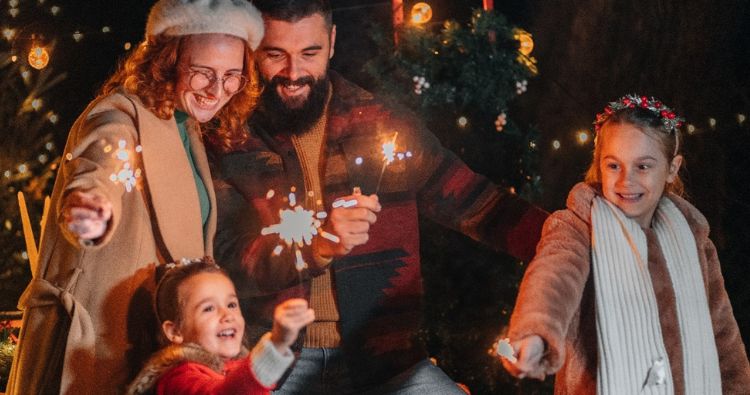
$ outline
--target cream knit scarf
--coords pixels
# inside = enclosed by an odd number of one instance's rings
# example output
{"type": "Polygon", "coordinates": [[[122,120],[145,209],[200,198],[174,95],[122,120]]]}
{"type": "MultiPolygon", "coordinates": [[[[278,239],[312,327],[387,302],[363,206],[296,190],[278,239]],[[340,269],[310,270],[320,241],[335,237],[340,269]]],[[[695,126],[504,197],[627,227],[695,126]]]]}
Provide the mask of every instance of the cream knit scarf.
{"type": "MultiPolygon", "coordinates": [[[[597,392],[601,394],[673,394],[674,390],[668,358],[662,336],[656,299],[648,268],[647,236],[636,222],[628,218],[613,204],[597,195],[592,206],[592,267],[595,287],[598,352],[597,392]]],[[[668,198],[662,198],[654,215],[653,228],[664,254],[675,295],[683,355],[686,395],[721,394],[721,381],[718,360],[706,294],[698,257],[695,239],[684,216],[668,198]]]]}

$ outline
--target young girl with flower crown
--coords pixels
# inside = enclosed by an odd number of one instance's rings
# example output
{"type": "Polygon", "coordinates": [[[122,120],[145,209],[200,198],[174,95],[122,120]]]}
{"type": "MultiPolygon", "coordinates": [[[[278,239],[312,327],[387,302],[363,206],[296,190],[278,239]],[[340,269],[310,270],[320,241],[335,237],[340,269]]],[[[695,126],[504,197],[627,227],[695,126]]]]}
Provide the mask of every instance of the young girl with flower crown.
{"type": "Polygon", "coordinates": [[[270,394],[270,390],[293,362],[294,357],[289,347],[296,341],[299,331],[314,320],[314,314],[304,299],[289,299],[275,308],[273,330],[262,337],[249,353],[242,348],[245,325],[234,286],[228,276],[208,258],[195,261],[186,261],[168,270],[158,285],[155,294],[155,307],[164,337],[171,345],[154,354],[127,390],[128,394],[155,393],[159,395],[176,394],[184,395],[211,394],[255,395],[270,394]]]}
{"type": "Polygon", "coordinates": [[[750,368],[743,343],[725,290],[715,247],[709,238],[709,226],[704,216],[681,196],[682,186],[678,173],[682,163],[680,129],[683,120],[658,100],[644,96],[628,95],[611,104],[597,117],[594,157],[585,179],[571,190],[565,210],[557,211],[546,221],[536,255],[526,271],[507,334],[518,358],[514,361],[503,359],[506,369],[515,376],[541,379],[556,372],[555,394],[747,394],[750,389],[750,368]]]}

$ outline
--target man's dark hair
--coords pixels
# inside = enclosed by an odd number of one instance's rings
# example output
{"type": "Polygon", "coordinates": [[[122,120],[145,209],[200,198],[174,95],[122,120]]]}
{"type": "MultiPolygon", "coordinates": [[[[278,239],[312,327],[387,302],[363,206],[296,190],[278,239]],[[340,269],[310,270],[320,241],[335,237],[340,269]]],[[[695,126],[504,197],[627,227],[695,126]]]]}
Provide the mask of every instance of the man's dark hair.
{"type": "Polygon", "coordinates": [[[332,27],[332,12],[329,0],[254,0],[253,4],[260,10],[264,17],[276,20],[280,20],[288,22],[294,22],[318,13],[323,16],[329,29],[332,27]]]}

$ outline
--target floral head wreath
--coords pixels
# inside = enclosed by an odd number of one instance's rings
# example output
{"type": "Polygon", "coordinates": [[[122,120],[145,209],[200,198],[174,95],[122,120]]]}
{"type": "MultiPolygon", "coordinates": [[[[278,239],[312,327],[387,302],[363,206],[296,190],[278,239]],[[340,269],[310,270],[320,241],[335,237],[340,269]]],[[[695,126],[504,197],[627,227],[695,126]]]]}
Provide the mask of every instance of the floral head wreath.
{"type": "Polygon", "coordinates": [[[677,116],[674,111],[652,96],[650,99],[646,96],[640,96],[633,94],[629,94],[622,97],[617,102],[611,102],[605,107],[604,112],[597,114],[596,119],[594,123],[597,134],[606,121],[616,112],[630,108],[641,108],[651,111],[659,117],[664,128],[670,134],[674,132],[683,125],[684,118],[677,116]]]}

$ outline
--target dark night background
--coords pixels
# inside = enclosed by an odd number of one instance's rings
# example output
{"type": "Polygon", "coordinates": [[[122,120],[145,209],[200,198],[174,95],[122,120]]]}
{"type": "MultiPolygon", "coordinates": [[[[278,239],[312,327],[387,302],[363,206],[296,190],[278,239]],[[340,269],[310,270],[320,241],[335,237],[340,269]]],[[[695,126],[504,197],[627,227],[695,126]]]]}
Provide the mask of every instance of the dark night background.
{"type": "MultiPolygon", "coordinates": [[[[750,256],[750,191],[747,172],[750,167],[750,120],[740,124],[738,114],[750,115],[750,0],[700,0],[576,0],[495,0],[495,9],[508,17],[509,21],[533,34],[540,75],[529,81],[528,92],[518,98],[508,114],[518,121],[535,126],[540,132],[538,156],[541,161],[542,191],[538,204],[551,211],[562,207],[569,188],[581,179],[590,159],[591,143],[580,145],[575,138],[575,131],[588,128],[605,103],[631,91],[656,96],[685,116],[696,131],[686,137],[686,182],[690,200],[706,215],[712,228],[712,237],[719,251],[727,289],[746,343],[750,341],[750,289],[747,285],[750,256]],[[551,149],[554,139],[562,144],[559,150],[551,149]]],[[[52,93],[51,105],[60,116],[61,129],[66,131],[125,53],[123,43],[130,42],[135,46],[142,39],[146,16],[152,1],[46,1],[62,7],[52,30],[41,23],[33,29],[58,40],[49,66],[68,76],[52,93]],[[69,35],[79,29],[85,36],[78,44],[69,35]],[[111,33],[101,33],[102,26],[110,26],[111,33]]],[[[441,271],[425,268],[426,297],[436,296],[438,301],[428,306],[427,319],[455,315],[453,325],[427,329],[427,343],[434,349],[450,348],[451,344],[437,344],[430,334],[443,333],[442,339],[473,337],[472,328],[500,325],[488,317],[500,313],[494,298],[504,298],[503,303],[513,305],[513,290],[494,291],[483,269],[501,275],[494,262],[479,262],[474,270],[446,280],[441,271]]],[[[333,68],[369,89],[379,84],[361,70],[365,62],[376,55],[374,43],[369,39],[367,28],[371,22],[391,26],[391,1],[333,1],[334,21],[339,29],[333,68]]],[[[466,22],[473,8],[482,8],[481,0],[431,0],[436,24],[448,17],[466,22]]],[[[449,258],[467,253],[452,246],[482,250],[454,234],[437,231],[431,224],[424,224],[426,234],[440,235],[424,248],[440,248],[439,254],[449,258]]],[[[454,368],[460,361],[450,361],[446,370],[459,380],[471,382],[472,378],[454,368]]],[[[502,270],[520,275],[520,268],[505,266],[502,270]]],[[[61,147],[66,135],[55,136],[61,147]]],[[[482,163],[471,165],[482,173],[482,163]]],[[[492,258],[492,254],[483,252],[479,255],[492,258]]],[[[427,258],[436,252],[426,251],[427,258]]],[[[407,8],[414,2],[404,1],[407,8]]]]}

